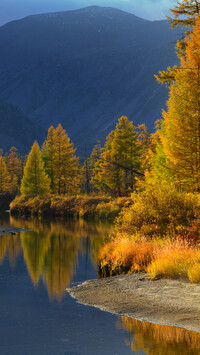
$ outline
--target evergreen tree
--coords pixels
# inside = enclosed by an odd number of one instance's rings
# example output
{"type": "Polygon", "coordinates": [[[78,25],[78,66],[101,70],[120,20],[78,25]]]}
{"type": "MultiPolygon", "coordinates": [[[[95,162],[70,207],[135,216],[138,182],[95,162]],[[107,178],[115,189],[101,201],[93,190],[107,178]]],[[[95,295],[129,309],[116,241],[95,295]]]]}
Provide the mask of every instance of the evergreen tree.
{"type": "Polygon", "coordinates": [[[10,180],[10,176],[8,171],[6,165],[4,158],[0,155],[0,193],[10,192],[11,187],[10,180]]]}
{"type": "MultiPolygon", "coordinates": [[[[165,162],[166,168],[170,173],[176,183],[184,189],[190,191],[200,191],[200,17],[198,17],[192,33],[184,39],[187,44],[185,57],[181,58],[180,66],[175,75],[175,81],[171,84],[169,94],[169,99],[167,103],[168,108],[167,112],[163,111],[163,116],[164,120],[159,133],[163,151],[162,155],[165,162]]],[[[162,156],[158,151],[158,157],[162,156]]]]}
{"type": "Polygon", "coordinates": [[[44,165],[41,156],[41,154],[39,146],[37,142],[35,142],[32,147],[30,152],[27,158],[26,164],[24,168],[24,174],[21,185],[21,193],[24,195],[29,196],[42,195],[50,192],[50,181],[44,170],[44,165]]]}

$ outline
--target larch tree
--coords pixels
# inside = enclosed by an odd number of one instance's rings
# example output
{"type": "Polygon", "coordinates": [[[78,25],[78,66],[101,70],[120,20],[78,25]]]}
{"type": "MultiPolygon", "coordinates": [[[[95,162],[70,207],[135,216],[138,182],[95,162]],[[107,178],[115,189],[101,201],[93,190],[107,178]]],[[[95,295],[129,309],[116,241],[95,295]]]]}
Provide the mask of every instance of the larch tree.
{"type": "Polygon", "coordinates": [[[42,148],[42,159],[44,163],[44,167],[47,174],[50,179],[50,184],[51,192],[54,192],[55,190],[55,159],[56,145],[55,147],[56,135],[55,130],[53,126],[51,126],[48,131],[47,139],[45,140],[43,145],[42,148]]]}
{"type": "Polygon", "coordinates": [[[31,196],[42,195],[46,194],[50,192],[50,180],[45,172],[44,168],[44,164],[41,157],[41,152],[38,143],[35,141],[27,158],[26,164],[24,168],[24,173],[21,185],[21,193],[26,196],[31,196]]]}
{"type": "Polygon", "coordinates": [[[58,194],[67,194],[65,193],[71,194],[77,192],[79,185],[80,181],[79,170],[79,159],[75,155],[76,148],[74,149],[73,145],[70,141],[70,139],[67,134],[63,128],[60,123],[55,130],[55,142],[54,163],[55,191],[58,194]]]}
{"type": "Polygon", "coordinates": [[[91,192],[95,191],[96,189],[92,182],[95,172],[95,164],[99,161],[100,157],[102,151],[100,142],[97,142],[97,143],[94,147],[90,156],[90,157],[85,160],[83,166],[81,170],[82,176],[82,187],[84,191],[88,194],[91,192]]]}
{"type": "Polygon", "coordinates": [[[11,189],[10,176],[6,166],[5,160],[0,154],[0,193],[10,192],[11,189]]]}
{"type": "Polygon", "coordinates": [[[17,151],[17,148],[13,147],[11,147],[9,153],[6,158],[6,162],[7,168],[10,176],[11,182],[10,180],[11,186],[11,191],[15,193],[19,191],[22,177],[23,173],[23,165],[22,160],[19,155],[17,151]]]}
{"type": "Polygon", "coordinates": [[[126,116],[122,116],[119,120],[114,131],[111,132],[107,138],[103,151],[100,158],[100,161],[96,163],[95,168],[96,173],[93,179],[94,184],[99,188],[110,191],[113,195],[127,195],[133,188],[135,181],[135,172],[140,171],[141,153],[138,140],[138,135],[133,125],[126,116]]]}
{"type": "Polygon", "coordinates": [[[184,39],[187,43],[185,57],[180,57],[180,66],[175,75],[175,80],[171,85],[169,91],[169,99],[167,103],[167,112],[163,111],[163,122],[159,133],[164,155],[167,168],[171,173],[176,184],[187,191],[200,191],[200,17],[198,16],[197,20],[192,32],[184,39]]]}
{"type": "MultiPolygon", "coordinates": [[[[174,9],[170,9],[171,13],[172,13],[172,17],[166,17],[171,25],[171,28],[178,26],[186,27],[186,34],[188,35],[195,24],[197,18],[200,12],[200,1],[194,0],[183,0],[178,2],[174,9]]],[[[178,69],[178,65],[173,67],[168,67],[166,71],[160,71],[158,75],[154,75],[158,81],[163,84],[169,84],[175,80],[175,74],[178,69]]],[[[176,48],[178,57],[183,57],[186,55],[185,50],[186,52],[187,42],[183,39],[177,41],[176,48]]]]}

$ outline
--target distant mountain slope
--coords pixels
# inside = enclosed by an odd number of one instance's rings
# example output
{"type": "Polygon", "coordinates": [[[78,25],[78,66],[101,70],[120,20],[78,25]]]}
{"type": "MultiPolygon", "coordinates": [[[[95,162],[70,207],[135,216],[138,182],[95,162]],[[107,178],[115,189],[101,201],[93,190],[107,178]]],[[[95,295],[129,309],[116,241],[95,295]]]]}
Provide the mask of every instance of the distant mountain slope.
{"type": "Polygon", "coordinates": [[[0,148],[3,148],[4,152],[8,151],[12,146],[17,147],[20,153],[27,153],[30,147],[36,138],[40,144],[45,136],[45,130],[32,122],[31,120],[16,107],[10,104],[8,104],[0,99],[0,148]]]}
{"type": "Polygon", "coordinates": [[[135,124],[145,122],[149,128],[153,127],[155,121],[161,117],[161,112],[167,98],[167,89],[156,83],[154,76],[158,71],[176,63],[176,59],[174,47],[177,36],[177,31],[171,30],[165,21],[148,21],[116,9],[93,6],[88,8],[72,11],[57,13],[30,16],[18,21],[14,21],[0,27],[0,97],[5,100],[17,106],[36,123],[47,129],[52,124],[56,125],[61,122],[80,151],[85,144],[89,150],[97,139],[104,140],[109,131],[113,128],[118,118],[123,114],[128,116],[135,124]]]}

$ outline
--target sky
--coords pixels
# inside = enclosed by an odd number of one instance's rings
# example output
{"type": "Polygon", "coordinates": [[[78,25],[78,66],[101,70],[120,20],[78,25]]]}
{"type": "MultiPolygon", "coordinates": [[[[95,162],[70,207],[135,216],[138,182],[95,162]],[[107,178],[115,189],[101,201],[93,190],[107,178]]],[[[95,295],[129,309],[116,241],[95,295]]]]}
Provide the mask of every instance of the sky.
{"type": "Polygon", "coordinates": [[[46,13],[49,12],[64,11],[76,9],[93,5],[114,7],[134,14],[140,17],[151,20],[157,20],[164,19],[169,13],[169,8],[174,8],[178,0],[0,0],[0,26],[12,20],[19,19],[32,14],[46,13]]]}

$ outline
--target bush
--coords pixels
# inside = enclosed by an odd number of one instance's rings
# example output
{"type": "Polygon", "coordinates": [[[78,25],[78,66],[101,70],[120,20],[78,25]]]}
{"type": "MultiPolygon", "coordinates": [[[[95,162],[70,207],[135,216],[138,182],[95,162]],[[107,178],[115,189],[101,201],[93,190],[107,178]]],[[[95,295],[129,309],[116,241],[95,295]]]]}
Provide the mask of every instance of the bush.
{"type": "Polygon", "coordinates": [[[180,233],[180,230],[185,231],[191,226],[192,222],[199,217],[200,198],[198,194],[186,193],[177,191],[173,185],[169,184],[151,185],[147,184],[143,191],[136,193],[136,192],[131,195],[131,204],[128,206],[123,208],[117,221],[117,229],[122,233],[127,233],[131,235],[138,232],[146,236],[161,236],[168,235],[173,236],[176,234],[180,233]]]}
{"type": "Polygon", "coordinates": [[[130,199],[131,198],[123,197],[119,197],[118,199],[112,200],[108,202],[102,202],[97,205],[96,210],[97,214],[99,218],[113,219],[116,217],[117,217],[125,203],[127,203],[130,199]]]}

